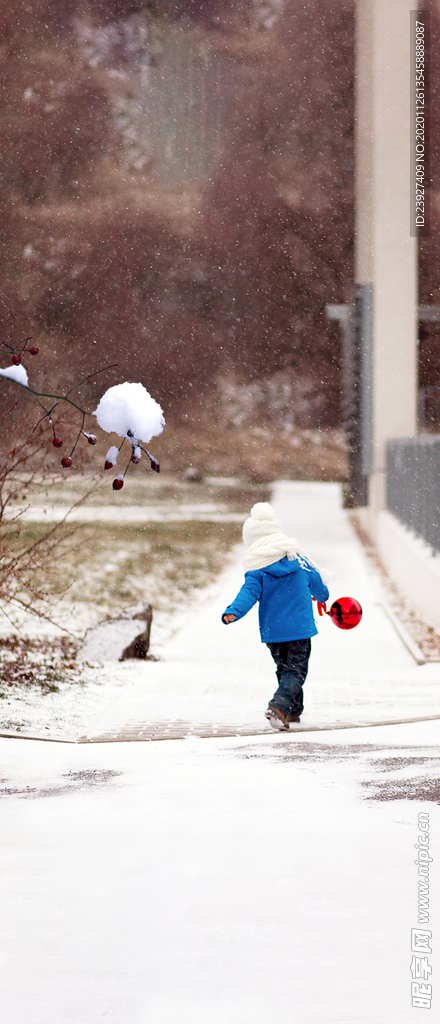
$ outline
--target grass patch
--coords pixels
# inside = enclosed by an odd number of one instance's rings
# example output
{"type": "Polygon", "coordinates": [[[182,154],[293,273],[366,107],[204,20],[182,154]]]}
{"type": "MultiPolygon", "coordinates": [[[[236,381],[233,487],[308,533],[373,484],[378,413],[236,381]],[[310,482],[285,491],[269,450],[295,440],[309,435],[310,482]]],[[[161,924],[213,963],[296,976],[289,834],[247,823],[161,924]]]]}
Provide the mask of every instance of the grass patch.
{"type": "MultiPolygon", "coordinates": [[[[187,598],[192,589],[206,586],[223,568],[226,553],[241,539],[241,523],[221,523],[196,521],[157,522],[135,525],[94,523],[78,525],[74,536],[60,542],[57,559],[47,567],[44,579],[37,583],[52,593],[64,591],[67,601],[98,606],[103,614],[114,614],[124,606],[143,601],[152,603],[154,607],[170,610],[187,598]]],[[[44,533],[45,527],[40,524],[22,523],[19,544],[27,544],[37,539],[44,533]]],[[[67,534],[68,526],[60,528],[67,534]]]]}
{"type": "MultiPolygon", "coordinates": [[[[200,483],[186,482],[175,474],[162,474],[158,476],[139,467],[128,473],[123,490],[113,492],[108,474],[98,483],[95,491],[87,500],[86,507],[105,506],[123,508],[128,505],[151,506],[166,504],[171,508],[181,505],[213,505],[221,511],[248,513],[255,502],[270,500],[269,489],[265,485],[232,479],[226,484],[204,481],[200,483]]],[[[24,487],[23,505],[26,499],[33,505],[50,505],[54,504],[71,505],[91,488],[91,476],[79,474],[61,477],[56,476],[48,481],[35,481],[27,494],[24,487]]]]}
{"type": "Polygon", "coordinates": [[[214,409],[212,417],[204,416],[197,425],[193,422],[183,425],[168,424],[162,435],[156,439],[154,451],[164,472],[180,472],[186,467],[191,465],[199,469],[204,475],[215,474],[236,476],[252,483],[266,483],[279,479],[330,481],[344,481],[348,473],[346,443],[342,432],[334,430],[295,429],[289,431],[265,424],[233,428],[216,424],[214,409]]]}

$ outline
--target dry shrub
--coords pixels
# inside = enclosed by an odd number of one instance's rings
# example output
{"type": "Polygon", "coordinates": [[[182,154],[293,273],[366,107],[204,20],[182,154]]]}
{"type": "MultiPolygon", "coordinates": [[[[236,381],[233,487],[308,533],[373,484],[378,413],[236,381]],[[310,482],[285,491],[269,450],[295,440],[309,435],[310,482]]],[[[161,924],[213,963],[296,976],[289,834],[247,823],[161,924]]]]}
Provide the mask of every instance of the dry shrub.
{"type": "MultiPolygon", "coordinates": [[[[0,606],[2,614],[15,625],[14,614],[18,609],[52,622],[54,607],[65,589],[63,585],[54,587],[50,582],[51,572],[56,563],[61,545],[65,551],[79,527],[66,527],[64,519],[37,532],[37,536],[29,538],[22,516],[37,485],[39,492],[51,486],[52,478],[45,426],[41,425],[35,431],[30,428],[31,415],[30,410],[13,425],[9,415],[15,408],[8,393],[11,387],[2,382],[3,414],[0,421],[3,442],[9,441],[0,453],[0,606]]],[[[84,503],[97,485],[92,482],[88,490],[72,507],[84,503]]]]}
{"type": "Polygon", "coordinates": [[[1,169],[3,187],[13,200],[29,203],[46,202],[55,198],[75,196],[92,179],[96,166],[106,149],[111,134],[109,102],[103,89],[60,48],[32,53],[31,60],[26,60],[22,54],[10,55],[10,59],[4,63],[0,83],[0,93],[2,114],[0,119],[1,169]]]}
{"type": "Polygon", "coordinates": [[[244,9],[249,6],[248,0],[89,0],[89,8],[96,18],[102,20],[115,20],[126,17],[143,10],[150,12],[160,17],[167,17],[173,19],[182,19],[209,24],[213,23],[217,26],[218,20],[237,8],[244,9]]]}
{"type": "MultiPolygon", "coordinates": [[[[252,71],[247,67],[236,95],[236,108],[231,120],[233,126],[224,159],[205,198],[204,227],[207,236],[216,240],[216,258],[213,262],[214,292],[219,298],[215,314],[224,327],[226,349],[248,378],[292,366],[302,373],[311,372],[322,384],[324,393],[330,386],[335,394],[340,373],[339,337],[325,318],[325,303],[347,301],[353,275],[353,3],[341,0],[326,3],[286,4],[274,47],[268,51],[264,65],[252,71]]],[[[333,403],[326,414],[334,420],[338,410],[333,403]]]]}

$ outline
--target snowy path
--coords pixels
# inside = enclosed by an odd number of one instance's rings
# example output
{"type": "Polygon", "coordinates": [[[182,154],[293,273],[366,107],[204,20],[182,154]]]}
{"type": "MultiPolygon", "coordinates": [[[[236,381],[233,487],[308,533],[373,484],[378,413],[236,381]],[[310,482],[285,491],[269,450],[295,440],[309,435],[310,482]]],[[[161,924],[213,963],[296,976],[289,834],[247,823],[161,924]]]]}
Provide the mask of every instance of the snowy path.
{"type": "MultiPolygon", "coordinates": [[[[305,712],[296,731],[375,724],[440,716],[440,664],[417,665],[395,631],[380,603],[380,594],[361,545],[340,502],[340,486],[331,484],[284,482],[275,485],[273,501],[286,532],[298,537],[317,562],[334,573],[330,585],[331,599],[347,594],[359,598],[365,612],[361,625],[351,632],[338,631],[327,617],[321,620],[319,635],[313,641],[310,673],[305,686],[305,712]]],[[[270,731],[263,714],[276,683],[271,655],[259,639],[256,608],[236,624],[225,628],[220,615],[240,587],[243,577],[241,563],[234,564],[218,582],[206,604],[166,648],[164,662],[108,665],[102,671],[108,678],[128,681],[120,700],[90,725],[83,740],[171,738],[194,734],[202,736],[259,734],[270,731]]]]}
{"type": "MultiPolygon", "coordinates": [[[[426,775],[438,778],[440,756],[438,723],[305,735],[234,739],[73,746],[11,740],[1,740],[3,789],[11,795],[2,802],[0,1014],[1,1024],[301,1024],[409,1024],[421,1013],[411,1007],[411,929],[417,927],[417,870],[414,864],[418,811],[428,812],[432,850],[438,850],[440,815],[438,804],[371,799],[387,780],[409,780],[414,795],[426,775]]],[[[433,932],[432,979],[435,1011],[439,996],[439,874],[437,858],[432,866],[430,928],[433,932]]]]}

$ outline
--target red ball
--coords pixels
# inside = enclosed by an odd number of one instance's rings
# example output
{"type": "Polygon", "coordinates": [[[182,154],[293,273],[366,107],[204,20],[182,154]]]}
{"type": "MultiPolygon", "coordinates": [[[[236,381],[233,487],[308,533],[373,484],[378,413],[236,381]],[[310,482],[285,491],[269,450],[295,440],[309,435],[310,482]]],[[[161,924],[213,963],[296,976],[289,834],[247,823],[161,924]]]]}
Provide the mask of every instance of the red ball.
{"type": "Polygon", "coordinates": [[[328,613],[333,623],[339,628],[345,630],[349,630],[358,625],[361,620],[363,614],[361,605],[356,599],[346,596],[334,601],[328,613]]]}
{"type": "Polygon", "coordinates": [[[65,456],[61,461],[61,465],[65,468],[70,468],[72,464],[72,458],[69,456],[65,456]]]}
{"type": "Polygon", "coordinates": [[[13,365],[19,365],[21,362],[21,357],[18,355],[13,353],[11,361],[13,365]]]}
{"type": "Polygon", "coordinates": [[[59,437],[55,436],[53,439],[52,443],[54,447],[59,448],[61,447],[63,443],[61,439],[59,437]]]}

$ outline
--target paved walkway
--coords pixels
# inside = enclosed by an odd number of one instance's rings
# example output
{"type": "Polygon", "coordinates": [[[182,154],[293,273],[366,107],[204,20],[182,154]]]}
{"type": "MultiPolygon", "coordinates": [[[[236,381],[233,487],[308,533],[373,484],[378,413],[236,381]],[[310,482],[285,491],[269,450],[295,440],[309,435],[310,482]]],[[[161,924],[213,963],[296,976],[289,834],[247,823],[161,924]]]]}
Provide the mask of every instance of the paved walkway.
{"type": "MultiPolygon", "coordinates": [[[[352,632],[338,631],[327,617],[319,621],[319,636],[313,640],[311,667],[305,687],[305,710],[299,726],[291,726],[291,732],[373,725],[439,717],[440,664],[417,665],[383,610],[379,585],[345,511],[341,507],[340,488],[337,484],[290,482],[276,483],[272,499],[285,532],[297,537],[317,562],[333,573],[330,585],[331,600],[346,594],[359,598],[364,610],[363,622],[352,632]]],[[[244,575],[239,561],[223,575],[207,603],[167,646],[162,662],[108,664],[102,671],[128,681],[122,699],[93,722],[80,742],[168,739],[192,735],[201,737],[258,735],[271,732],[263,713],[275,687],[274,665],[266,647],[259,642],[256,608],[236,624],[226,627],[221,622],[221,613],[240,587],[244,575]]]]}
{"type": "MultiPolygon", "coordinates": [[[[0,864],[0,954],[0,1024],[355,1024],[412,1024],[420,1018],[411,1003],[411,928],[417,928],[417,817],[422,810],[429,821],[433,858],[440,836],[438,722],[419,724],[297,735],[199,740],[195,738],[165,743],[107,743],[77,745],[1,739],[2,781],[0,864]]],[[[434,858],[430,880],[432,948],[433,1021],[438,999],[438,940],[439,875],[434,858]]]]}

